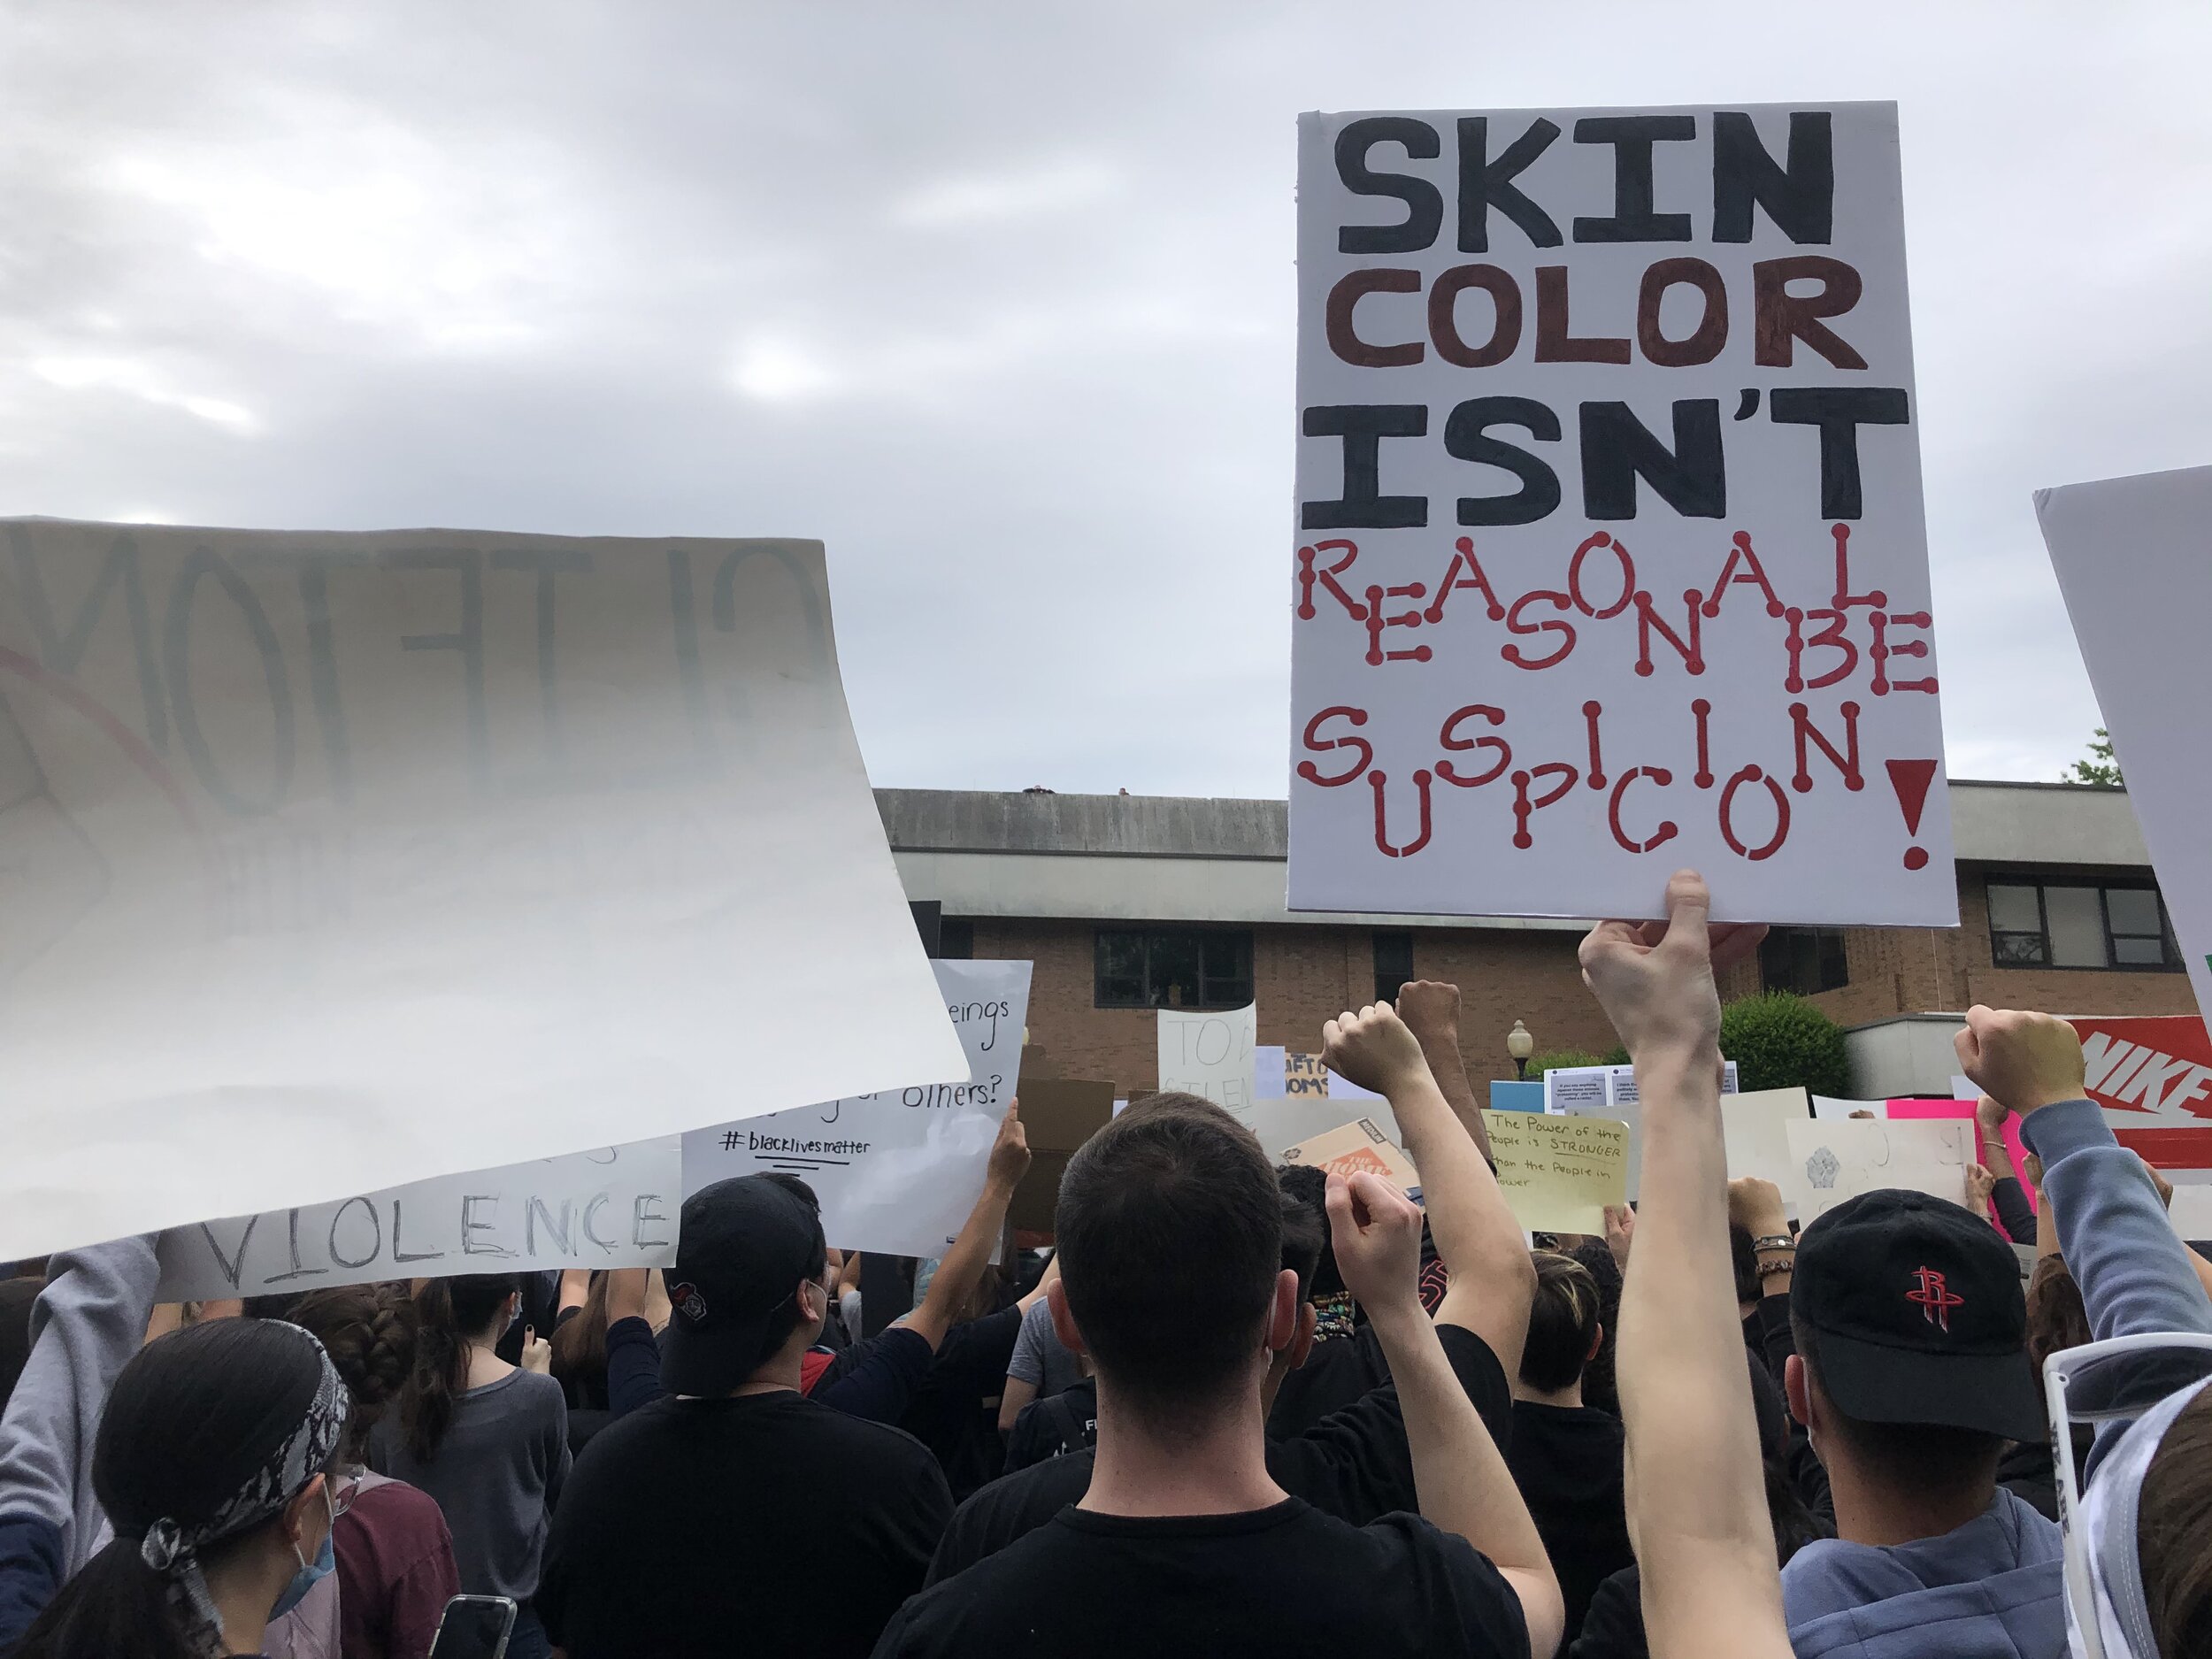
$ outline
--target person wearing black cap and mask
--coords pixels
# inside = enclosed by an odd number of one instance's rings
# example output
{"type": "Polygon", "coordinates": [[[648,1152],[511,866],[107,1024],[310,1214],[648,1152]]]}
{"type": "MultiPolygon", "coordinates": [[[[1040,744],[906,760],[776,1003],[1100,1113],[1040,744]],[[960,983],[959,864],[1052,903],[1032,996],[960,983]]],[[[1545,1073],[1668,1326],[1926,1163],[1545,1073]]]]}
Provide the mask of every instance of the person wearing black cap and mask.
{"type": "Polygon", "coordinates": [[[2066,1652],[2061,1529],[1995,1480],[2007,1442],[2040,1439],[2046,1432],[2039,1391],[2025,1352],[2026,1313],[2016,1256],[1985,1221],[1956,1204],[1915,1192],[1883,1189],[1839,1203],[1805,1229],[1797,1248],[1790,1311],[1796,1352],[1786,1364],[1788,1401],[1829,1475],[1839,1537],[1807,1545],[1782,1570],[1784,1600],[1792,1645],[1800,1659],[1985,1655],[2038,1659],[2066,1652]]]}
{"type": "Polygon", "coordinates": [[[953,1508],[946,1479],[931,1454],[909,1434],[810,1400],[800,1392],[801,1358],[819,1333],[832,1299],[819,1210],[810,1189],[793,1177],[765,1173],[719,1181],[683,1205],[677,1264],[667,1273],[672,1312],[664,1340],[663,1379],[672,1393],[603,1429],[576,1464],[549,1539],[535,1605],[553,1642],[572,1659],[639,1654],[666,1659],[738,1652],[806,1653],[812,1659],[866,1655],[899,1603],[918,1589],[953,1508]],[[805,1593],[826,1560],[838,1563],[838,1592],[827,1599],[805,1593]]]}

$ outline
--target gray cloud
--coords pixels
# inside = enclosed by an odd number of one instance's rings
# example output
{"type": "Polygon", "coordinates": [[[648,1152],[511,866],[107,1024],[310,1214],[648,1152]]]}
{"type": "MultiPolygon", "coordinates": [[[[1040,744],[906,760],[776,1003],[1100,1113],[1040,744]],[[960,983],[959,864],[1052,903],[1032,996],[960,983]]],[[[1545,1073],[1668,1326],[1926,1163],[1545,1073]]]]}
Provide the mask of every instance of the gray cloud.
{"type": "Polygon", "coordinates": [[[1879,96],[1901,101],[1923,430],[1952,770],[1960,775],[2051,776],[2096,718],[2027,500],[2036,485],[2212,459],[2205,273],[2212,251],[2212,111],[2193,83],[2212,24],[2200,7],[1864,4],[1793,30],[1771,4],[1609,6],[859,4],[796,5],[73,4],[0,14],[0,511],[342,527],[436,523],[586,533],[807,533],[830,543],[847,683],[878,782],[1279,795],[1286,755],[1294,119],[1299,110],[1879,96]]]}

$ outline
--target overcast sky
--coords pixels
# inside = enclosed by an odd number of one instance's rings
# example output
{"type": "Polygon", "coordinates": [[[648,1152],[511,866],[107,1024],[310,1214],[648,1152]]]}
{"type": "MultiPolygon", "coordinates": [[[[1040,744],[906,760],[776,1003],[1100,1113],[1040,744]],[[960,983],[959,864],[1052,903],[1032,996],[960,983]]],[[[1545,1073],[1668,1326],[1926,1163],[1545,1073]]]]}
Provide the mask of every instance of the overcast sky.
{"type": "Polygon", "coordinates": [[[845,684],[878,784],[1281,795],[1288,737],[1294,116],[1301,111],[1893,98],[1901,102],[1919,403],[1950,771],[1956,777],[2053,778],[2097,719],[2028,499],[2036,486],[2212,461],[2212,105],[2199,81],[2212,50],[2212,6],[2172,4],[224,4],[11,0],[0,12],[0,512],[334,529],[434,525],[572,533],[805,534],[828,542],[845,684]]]}

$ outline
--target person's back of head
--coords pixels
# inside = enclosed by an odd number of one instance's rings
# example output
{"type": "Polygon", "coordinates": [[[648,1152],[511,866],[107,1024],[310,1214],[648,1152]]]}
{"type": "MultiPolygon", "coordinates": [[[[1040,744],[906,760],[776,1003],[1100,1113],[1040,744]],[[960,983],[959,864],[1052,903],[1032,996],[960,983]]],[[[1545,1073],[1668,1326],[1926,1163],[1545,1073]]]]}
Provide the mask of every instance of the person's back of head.
{"type": "Polygon", "coordinates": [[[782,1367],[777,1380],[795,1387],[799,1355],[819,1333],[831,1301],[826,1278],[827,1248],[816,1196],[807,1184],[788,1173],[771,1172],[718,1181],[686,1199],[681,1214],[677,1261],[667,1275],[672,1312],[664,1339],[663,1381],[676,1395],[727,1396],[768,1368],[782,1367]]]}
{"type": "Polygon", "coordinates": [[[369,1433],[397,1399],[413,1369],[418,1339],[418,1315],[414,1302],[399,1286],[364,1285],[311,1292],[296,1300],[286,1317],[318,1338],[351,1395],[352,1407],[342,1449],[348,1463],[363,1462],[369,1433]]]}
{"type": "Polygon", "coordinates": [[[549,1338],[550,1373],[562,1384],[572,1408],[603,1404],[606,1390],[606,1347],[610,1278],[604,1271],[592,1273],[581,1308],[557,1325],[549,1338]]]}
{"type": "Polygon", "coordinates": [[[1134,1103],[1091,1138],[1071,1159],[1062,1180],[1056,1222],[1063,1271],[1058,1294],[1100,1376],[1102,1400],[1126,1406],[1155,1433],[1198,1433],[1257,1383],[1277,1304],[1282,1264],[1283,1204],[1276,1174],[1255,1138],[1219,1108],[1193,1095],[1168,1093],[1134,1103]]]}
{"type": "Polygon", "coordinates": [[[327,1514],[303,1492],[309,1481],[327,1469],[339,1445],[348,1409],[345,1387],[316,1342],[303,1329],[278,1322],[227,1319],[185,1328],[147,1345],[122,1368],[104,1405],[94,1447],[90,1479],[116,1535],[57,1595],[12,1652],[16,1659],[200,1659],[208,1652],[228,1653],[208,1582],[248,1566],[257,1579],[305,1567],[315,1517],[327,1514]]]}
{"type": "Polygon", "coordinates": [[[1539,1394],[1558,1395],[1576,1387],[1601,1337],[1599,1288],[1590,1271],[1570,1256],[1550,1251],[1532,1252],[1536,1270],[1536,1286],[1519,1367],[1520,1382],[1539,1394]]]}
{"type": "Polygon", "coordinates": [[[2199,1659],[2212,1652],[2212,1388],[2200,1389],[2164,1431],[2143,1475],[2137,1499],[2135,1538],[2145,1612],[2161,1659],[2199,1659]]]}
{"type": "Polygon", "coordinates": [[[1617,1349],[1618,1313],[1624,1285],[1621,1266],[1603,1240],[1593,1238],[1582,1240],[1566,1252],[1590,1271],[1599,1293],[1599,1320],[1602,1334],[1595,1354],[1585,1367],[1582,1381],[1584,1403],[1618,1417],[1620,1410],[1616,1370],[1617,1349]]]}
{"type": "Polygon", "coordinates": [[[2026,1350],[2034,1371],[2039,1377],[2044,1361],[2053,1353],[2089,1343],[2093,1338],[2085,1306],[2079,1287],[2062,1256],[2052,1254],[2039,1257],[2025,1290],[2026,1350]]]}
{"type": "Polygon", "coordinates": [[[500,1333],[492,1328],[519,1289],[519,1280],[512,1273],[458,1276],[429,1279],[412,1298],[418,1324],[413,1363],[399,1397],[399,1423],[411,1454],[424,1463],[434,1460],[453,1420],[460,1394],[465,1391],[470,1346],[482,1340],[496,1340],[500,1333]]]}
{"type": "MultiPolygon", "coordinates": [[[[1800,1237],[1790,1310],[1797,1354],[1789,1369],[1790,1403],[1834,1478],[1841,1463],[1873,1494],[1893,1501],[1956,1509],[1989,1502],[2006,1440],[2035,1440],[2045,1433],[2042,1402],[2025,1349],[2026,1312],[2015,1253],[1987,1223],[1956,1204],[1918,1193],[1884,1189],[1847,1200],[1811,1223],[1800,1237]]],[[[1843,1493],[1839,1483],[1839,1522],[1843,1523],[1843,1493]]]]}
{"type": "Polygon", "coordinates": [[[1308,1302],[1342,1296],[1346,1288],[1336,1262],[1326,1213],[1327,1172],[1311,1164],[1277,1164],[1275,1172],[1285,1200],[1286,1216],[1294,1208],[1304,1214],[1319,1243],[1311,1271],[1301,1274],[1302,1297],[1308,1302]]]}

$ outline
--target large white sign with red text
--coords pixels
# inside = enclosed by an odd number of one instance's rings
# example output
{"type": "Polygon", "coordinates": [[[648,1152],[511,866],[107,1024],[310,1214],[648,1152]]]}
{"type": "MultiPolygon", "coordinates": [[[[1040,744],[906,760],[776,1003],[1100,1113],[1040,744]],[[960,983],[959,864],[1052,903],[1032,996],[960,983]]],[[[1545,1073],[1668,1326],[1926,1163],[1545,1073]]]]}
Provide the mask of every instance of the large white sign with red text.
{"type": "Polygon", "coordinates": [[[1298,439],[1289,902],[1293,909],[1456,914],[1651,915],[1673,868],[1702,868],[1725,919],[1941,925],[1956,921],[1926,559],[1893,104],[1306,115],[1300,127],[1298,439]]]}

